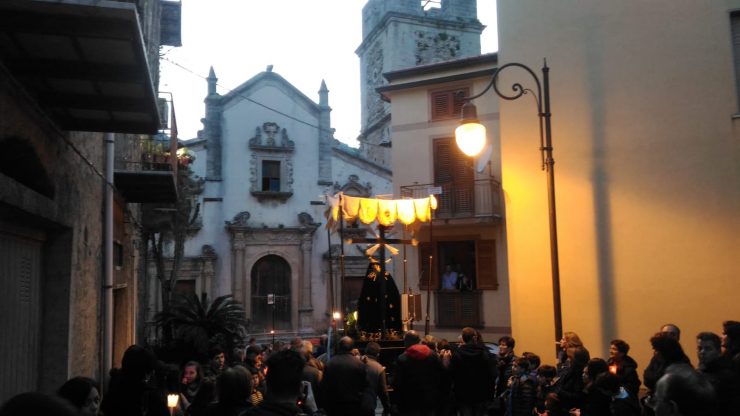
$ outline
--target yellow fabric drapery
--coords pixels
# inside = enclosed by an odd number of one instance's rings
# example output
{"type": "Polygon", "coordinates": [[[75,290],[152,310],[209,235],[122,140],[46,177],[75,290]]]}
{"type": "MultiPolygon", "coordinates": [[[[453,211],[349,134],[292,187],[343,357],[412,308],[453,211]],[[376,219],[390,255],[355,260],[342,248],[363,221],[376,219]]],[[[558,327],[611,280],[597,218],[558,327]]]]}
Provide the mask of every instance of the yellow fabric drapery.
{"type": "Polygon", "coordinates": [[[328,206],[326,214],[328,220],[327,227],[333,227],[339,220],[340,208],[345,221],[351,222],[358,219],[365,224],[370,224],[376,221],[381,225],[390,226],[399,221],[405,225],[410,225],[416,222],[429,222],[431,217],[431,210],[437,209],[437,199],[432,195],[426,198],[412,199],[385,199],[365,198],[350,196],[339,193],[332,196],[327,195],[326,199],[328,206]]]}

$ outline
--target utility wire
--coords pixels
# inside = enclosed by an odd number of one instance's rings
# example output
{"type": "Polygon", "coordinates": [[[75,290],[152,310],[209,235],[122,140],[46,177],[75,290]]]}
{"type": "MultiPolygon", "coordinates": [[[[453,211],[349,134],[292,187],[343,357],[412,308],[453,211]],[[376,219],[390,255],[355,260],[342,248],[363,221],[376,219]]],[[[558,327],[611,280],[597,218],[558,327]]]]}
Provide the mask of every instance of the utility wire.
{"type": "MultiPolygon", "coordinates": [[[[228,92],[228,93],[232,93],[246,100],[273,112],[290,119],[321,131],[333,133],[333,129],[329,128],[324,128],[309,122],[297,118],[291,115],[257,101],[240,93],[236,93],[234,89],[230,88],[218,83],[215,84],[228,92]]],[[[176,62],[165,56],[161,56],[161,59],[201,79],[208,81],[208,78],[176,62]]]]}

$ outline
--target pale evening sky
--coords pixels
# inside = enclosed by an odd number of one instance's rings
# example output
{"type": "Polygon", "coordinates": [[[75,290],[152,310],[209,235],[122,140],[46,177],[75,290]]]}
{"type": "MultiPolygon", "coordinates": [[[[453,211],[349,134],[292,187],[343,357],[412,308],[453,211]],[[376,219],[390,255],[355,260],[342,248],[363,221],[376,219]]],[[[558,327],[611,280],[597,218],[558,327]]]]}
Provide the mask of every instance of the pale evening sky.
{"type": "MultiPolygon", "coordinates": [[[[318,92],[322,79],[326,82],[329,92],[329,103],[332,108],[332,126],[336,129],[335,138],[352,146],[358,146],[356,139],[360,131],[360,82],[359,57],[354,53],[362,41],[361,11],[367,0],[318,0],[314,1],[294,0],[182,0],[182,47],[164,47],[162,51],[160,91],[173,93],[180,140],[193,139],[202,127],[200,120],[204,115],[204,100],[207,89],[205,78],[212,65],[218,78],[218,93],[225,94],[265,69],[269,65],[313,101],[318,103],[318,92]]],[[[498,51],[498,40],[496,30],[496,0],[478,0],[478,19],[486,26],[481,39],[481,53],[498,51]]]]}

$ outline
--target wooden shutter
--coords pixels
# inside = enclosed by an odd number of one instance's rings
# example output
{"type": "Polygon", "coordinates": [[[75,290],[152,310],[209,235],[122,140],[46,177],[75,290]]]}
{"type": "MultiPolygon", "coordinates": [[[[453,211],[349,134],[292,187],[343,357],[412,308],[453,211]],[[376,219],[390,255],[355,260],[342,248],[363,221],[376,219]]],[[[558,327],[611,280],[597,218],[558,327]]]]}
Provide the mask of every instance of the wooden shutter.
{"type": "Polygon", "coordinates": [[[431,289],[434,290],[438,289],[439,285],[439,279],[436,264],[437,262],[436,257],[436,253],[434,253],[433,244],[428,242],[423,242],[418,244],[419,256],[419,263],[420,277],[419,288],[422,290],[426,290],[429,277],[431,272],[431,289]],[[430,271],[429,256],[433,256],[432,261],[431,269],[430,271]]]}
{"type": "Polygon", "coordinates": [[[731,25],[731,31],[734,60],[734,64],[736,88],[736,96],[738,100],[738,106],[740,106],[740,11],[730,13],[731,25]]]}
{"type": "Polygon", "coordinates": [[[474,172],[472,166],[472,159],[462,153],[452,138],[436,139],[433,143],[434,169],[434,182],[436,186],[442,187],[442,194],[438,196],[438,207],[436,211],[437,218],[447,218],[457,216],[471,216],[474,212],[474,172]]]}
{"type": "Polygon", "coordinates": [[[459,88],[457,89],[434,92],[433,91],[431,101],[431,121],[455,118],[459,118],[461,114],[461,108],[464,102],[465,97],[469,96],[469,88],[459,88]]]}
{"type": "Polygon", "coordinates": [[[496,259],[496,251],[495,240],[478,240],[476,246],[476,260],[477,276],[476,287],[480,289],[498,290],[496,259]]]}

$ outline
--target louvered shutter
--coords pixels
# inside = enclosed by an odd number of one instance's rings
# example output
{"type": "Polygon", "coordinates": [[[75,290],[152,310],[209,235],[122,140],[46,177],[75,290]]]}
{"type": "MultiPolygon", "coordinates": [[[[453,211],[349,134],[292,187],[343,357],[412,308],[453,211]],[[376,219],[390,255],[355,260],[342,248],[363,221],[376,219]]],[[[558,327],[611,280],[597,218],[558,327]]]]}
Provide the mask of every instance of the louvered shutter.
{"type": "Polygon", "coordinates": [[[476,246],[476,264],[477,268],[476,285],[477,289],[485,289],[494,290],[498,289],[496,261],[496,253],[495,240],[478,240],[476,246]]]}
{"type": "Polygon", "coordinates": [[[740,12],[734,12],[730,14],[731,22],[731,29],[734,58],[734,64],[736,87],[736,94],[738,101],[738,105],[740,108],[740,12]]]}
{"type": "Polygon", "coordinates": [[[452,202],[453,183],[452,150],[452,144],[450,139],[439,139],[434,141],[434,185],[442,187],[442,193],[438,196],[438,207],[436,211],[436,216],[440,216],[445,217],[449,215],[452,210],[451,202],[452,202]]]}
{"type": "Polygon", "coordinates": [[[426,242],[418,244],[419,254],[419,263],[420,277],[419,288],[422,290],[426,290],[430,274],[431,276],[431,289],[434,290],[438,289],[439,283],[436,262],[436,256],[434,252],[432,243],[426,242]],[[430,267],[429,256],[434,256],[432,259],[431,270],[430,267]]]}
{"type": "Polygon", "coordinates": [[[431,104],[431,117],[432,121],[454,118],[459,118],[461,114],[461,108],[464,102],[465,97],[469,96],[469,88],[457,88],[457,89],[434,92],[431,96],[432,103],[431,104]]]}

